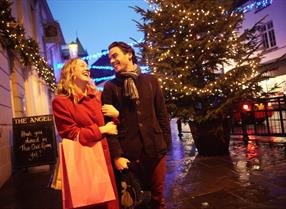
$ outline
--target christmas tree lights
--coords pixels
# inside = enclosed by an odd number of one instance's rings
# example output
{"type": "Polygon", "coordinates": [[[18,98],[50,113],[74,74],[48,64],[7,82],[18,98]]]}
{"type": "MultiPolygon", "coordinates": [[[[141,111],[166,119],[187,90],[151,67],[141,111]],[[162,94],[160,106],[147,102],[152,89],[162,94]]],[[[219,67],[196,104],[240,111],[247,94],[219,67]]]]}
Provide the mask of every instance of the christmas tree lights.
{"type": "Polygon", "coordinates": [[[261,74],[257,70],[260,60],[260,55],[258,51],[260,44],[260,40],[256,30],[259,26],[260,22],[248,30],[243,33],[238,32],[244,18],[243,11],[233,7],[235,1],[230,1],[210,0],[206,1],[196,0],[191,1],[173,0],[149,0],[150,9],[145,10],[139,7],[134,7],[135,11],[142,16],[143,23],[137,22],[138,29],[145,33],[145,42],[140,44],[141,52],[146,62],[150,67],[152,73],[157,75],[160,79],[161,87],[164,91],[167,103],[171,110],[173,116],[184,117],[187,121],[191,118],[198,121],[202,121],[218,117],[225,113],[230,109],[234,102],[244,97],[259,95],[261,89],[258,83],[262,78],[261,74]],[[225,72],[226,67],[231,69],[225,72]]]}

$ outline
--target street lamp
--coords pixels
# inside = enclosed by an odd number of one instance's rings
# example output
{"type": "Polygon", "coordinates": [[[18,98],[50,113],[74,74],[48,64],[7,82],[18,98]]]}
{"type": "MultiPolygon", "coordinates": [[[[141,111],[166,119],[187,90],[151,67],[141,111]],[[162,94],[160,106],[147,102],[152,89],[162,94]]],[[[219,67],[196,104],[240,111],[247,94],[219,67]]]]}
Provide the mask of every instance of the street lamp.
{"type": "Polygon", "coordinates": [[[72,43],[68,44],[69,51],[70,57],[71,58],[77,58],[78,56],[78,44],[74,42],[70,42],[72,43]]]}

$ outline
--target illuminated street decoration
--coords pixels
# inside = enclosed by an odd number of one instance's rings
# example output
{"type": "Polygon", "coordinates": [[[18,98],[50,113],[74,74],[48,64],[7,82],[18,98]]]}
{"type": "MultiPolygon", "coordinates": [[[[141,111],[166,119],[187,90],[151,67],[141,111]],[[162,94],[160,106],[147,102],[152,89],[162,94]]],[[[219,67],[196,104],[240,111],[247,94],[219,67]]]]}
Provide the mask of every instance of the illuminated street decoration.
{"type": "Polygon", "coordinates": [[[21,63],[27,66],[33,66],[37,73],[39,77],[43,79],[52,92],[56,89],[54,70],[50,67],[45,59],[41,56],[38,43],[34,39],[25,37],[25,30],[22,25],[18,23],[11,13],[11,6],[12,4],[8,1],[4,0],[0,0],[0,35],[1,43],[5,48],[9,50],[13,50],[19,53],[21,63]]]}
{"type": "Polygon", "coordinates": [[[252,11],[253,9],[258,10],[260,10],[270,5],[271,5],[273,0],[264,0],[260,1],[256,1],[249,4],[245,6],[237,8],[236,11],[240,11],[239,12],[243,11],[243,13],[246,13],[252,11]]]}
{"type": "MultiPolygon", "coordinates": [[[[108,50],[102,50],[102,52],[100,52],[84,57],[81,59],[87,60],[94,59],[98,59],[102,57],[103,56],[108,54],[108,50]]],[[[144,39],[140,39],[139,41],[129,43],[130,46],[134,46],[136,44],[141,43],[145,40],[144,39]]]]}

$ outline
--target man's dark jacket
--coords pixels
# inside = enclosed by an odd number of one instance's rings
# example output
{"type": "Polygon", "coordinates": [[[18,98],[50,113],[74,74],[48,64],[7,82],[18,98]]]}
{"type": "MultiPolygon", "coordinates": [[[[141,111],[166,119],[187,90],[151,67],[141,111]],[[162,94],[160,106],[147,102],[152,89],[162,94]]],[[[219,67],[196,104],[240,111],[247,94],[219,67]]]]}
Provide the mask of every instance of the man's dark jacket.
{"type": "Polygon", "coordinates": [[[145,74],[140,74],[138,78],[135,80],[135,84],[138,90],[139,96],[139,100],[131,100],[123,96],[123,80],[116,78],[110,81],[105,84],[102,99],[103,104],[112,104],[120,113],[119,119],[120,123],[118,126],[118,135],[108,137],[108,141],[111,155],[112,158],[121,157],[125,157],[132,161],[140,158],[142,152],[150,157],[155,158],[165,155],[170,145],[171,141],[170,122],[160,87],[157,79],[153,75],[145,74]]]}

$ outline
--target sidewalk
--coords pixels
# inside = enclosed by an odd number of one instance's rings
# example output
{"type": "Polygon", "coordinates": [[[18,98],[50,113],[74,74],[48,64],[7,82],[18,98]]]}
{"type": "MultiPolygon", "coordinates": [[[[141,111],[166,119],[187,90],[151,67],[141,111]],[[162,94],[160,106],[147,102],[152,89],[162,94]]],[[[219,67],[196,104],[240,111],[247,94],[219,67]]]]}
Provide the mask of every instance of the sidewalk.
{"type": "MultiPolygon", "coordinates": [[[[176,124],[172,121],[172,127],[173,141],[172,148],[167,157],[167,170],[165,194],[168,209],[286,209],[286,156],[284,151],[285,147],[280,143],[270,143],[266,140],[258,140],[262,138],[257,137],[258,143],[250,142],[248,146],[244,145],[240,138],[236,137],[232,138],[230,149],[230,156],[220,157],[198,157],[189,133],[184,133],[182,139],[177,138],[176,124]]],[[[0,190],[0,209],[50,209],[61,208],[61,195],[59,191],[50,190],[47,186],[49,180],[50,174],[48,170],[40,170],[36,172],[16,172],[10,179],[0,190]]],[[[267,138],[270,142],[273,139],[267,138]]]]}

